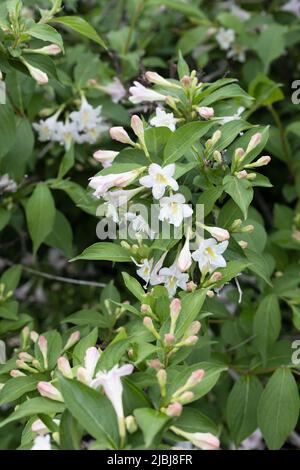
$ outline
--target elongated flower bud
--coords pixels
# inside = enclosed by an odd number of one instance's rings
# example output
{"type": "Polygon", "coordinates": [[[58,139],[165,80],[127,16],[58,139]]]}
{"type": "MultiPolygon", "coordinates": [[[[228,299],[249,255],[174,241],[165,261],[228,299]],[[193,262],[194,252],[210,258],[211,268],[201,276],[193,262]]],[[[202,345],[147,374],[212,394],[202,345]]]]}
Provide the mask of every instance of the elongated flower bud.
{"type": "Polygon", "coordinates": [[[246,249],[248,245],[248,242],[244,241],[245,240],[241,240],[238,242],[239,246],[243,249],[246,249]]]}
{"type": "Polygon", "coordinates": [[[198,107],[197,110],[199,114],[202,118],[206,120],[212,118],[214,115],[214,109],[211,107],[198,107]]]}
{"type": "Polygon", "coordinates": [[[125,423],[127,431],[131,434],[135,433],[136,432],[138,428],[136,420],[133,415],[130,415],[125,418],[125,423]]]}
{"type": "Polygon", "coordinates": [[[190,335],[187,339],[186,338],[182,344],[184,346],[193,346],[197,343],[199,338],[197,336],[193,335],[191,337],[190,335]]]}
{"type": "Polygon", "coordinates": [[[190,292],[194,292],[196,290],[197,286],[197,284],[192,281],[191,281],[187,283],[187,291],[190,292]]]}
{"type": "Polygon", "coordinates": [[[225,229],[218,227],[212,227],[204,226],[205,230],[208,232],[219,242],[225,241],[229,239],[230,237],[230,233],[225,229]]]}
{"type": "Polygon", "coordinates": [[[49,80],[47,74],[41,70],[31,65],[23,59],[22,61],[28,70],[30,74],[39,85],[43,85],[47,84],[49,80]]]}
{"type": "Polygon", "coordinates": [[[38,49],[30,50],[25,51],[28,52],[44,55],[55,56],[61,53],[62,52],[61,48],[57,45],[56,44],[52,44],[38,49]]]}
{"type": "Polygon", "coordinates": [[[186,272],[190,267],[192,263],[192,258],[191,253],[189,247],[189,237],[187,237],[184,245],[179,255],[177,262],[178,269],[182,272],[186,272]]]}
{"type": "Polygon", "coordinates": [[[158,383],[160,388],[161,396],[164,397],[165,397],[166,393],[167,375],[165,369],[160,369],[157,373],[156,375],[158,383]]]}
{"type": "Polygon", "coordinates": [[[66,345],[64,347],[63,351],[66,351],[72,347],[79,341],[80,337],[80,332],[78,331],[76,331],[72,333],[67,341],[66,345]]]}
{"type": "Polygon", "coordinates": [[[63,402],[63,398],[59,390],[51,384],[48,382],[41,381],[43,382],[39,382],[37,388],[40,394],[44,397],[57,401],[63,402]]]}
{"type": "Polygon", "coordinates": [[[159,85],[164,86],[172,87],[173,85],[172,83],[158,74],[158,73],[150,71],[145,72],[145,76],[148,82],[151,83],[159,85]]]}
{"type": "Polygon", "coordinates": [[[31,331],[30,334],[30,339],[34,342],[32,343],[36,343],[38,340],[39,336],[37,332],[35,331],[31,331]]]}
{"type": "Polygon", "coordinates": [[[73,376],[70,364],[67,358],[63,357],[58,358],[57,363],[58,368],[61,373],[66,377],[71,379],[73,376]]]}
{"type": "Polygon", "coordinates": [[[189,327],[186,332],[186,336],[195,335],[197,335],[199,332],[201,328],[201,323],[198,321],[193,321],[189,327]]]}
{"type": "Polygon", "coordinates": [[[148,364],[149,364],[150,367],[156,370],[161,370],[159,369],[163,368],[163,365],[159,359],[153,359],[151,360],[150,360],[148,364]]]}
{"type": "Polygon", "coordinates": [[[109,132],[112,139],[122,143],[127,144],[134,146],[135,146],[135,144],[130,138],[128,134],[123,127],[117,126],[116,127],[112,127],[109,132]]]}
{"type": "Polygon", "coordinates": [[[262,134],[258,132],[259,133],[254,134],[251,138],[246,150],[246,153],[249,153],[251,151],[260,144],[262,138],[262,134]]]}
{"type": "Polygon", "coordinates": [[[23,377],[27,375],[22,372],[18,370],[14,369],[10,371],[10,376],[14,378],[21,377],[23,377]]]}
{"type": "Polygon", "coordinates": [[[171,333],[168,333],[164,335],[164,341],[167,346],[171,346],[175,343],[176,339],[175,335],[171,333]]]}
{"type": "Polygon", "coordinates": [[[33,358],[34,357],[26,352],[20,352],[18,355],[18,356],[20,359],[25,361],[26,362],[31,362],[33,358]]]}
{"type": "Polygon", "coordinates": [[[184,405],[185,404],[190,403],[194,398],[195,394],[191,391],[185,391],[177,398],[178,402],[179,402],[184,405]]]}
{"type": "Polygon", "coordinates": [[[185,385],[186,390],[187,389],[192,388],[198,384],[202,379],[205,373],[206,372],[202,369],[198,369],[191,374],[185,385]]]}
{"type": "Polygon", "coordinates": [[[271,161],[271,157],[269,156],[263,156],[256,161],[250,164],[246,165],[245,164],[245,168],[252,168],[259,167],[267,165],[271,161]]]}
{"type": "Polygon", "coordinates": [[[183,410],[182,404],[178,402],[177,402],[170,404],[167,408],[165,412],[169,417],[177,417],[181,415],[183,410]]]}
{"type": "Polygon", "coordinates": [[[48,343],[46,338],[44,337],[46,336],[40,335],[38,341],[38,345],[42,354],[44,362],[44,366],[47,370],[48,366],[48,361],[47,357],[48,351],[48,343]]]}

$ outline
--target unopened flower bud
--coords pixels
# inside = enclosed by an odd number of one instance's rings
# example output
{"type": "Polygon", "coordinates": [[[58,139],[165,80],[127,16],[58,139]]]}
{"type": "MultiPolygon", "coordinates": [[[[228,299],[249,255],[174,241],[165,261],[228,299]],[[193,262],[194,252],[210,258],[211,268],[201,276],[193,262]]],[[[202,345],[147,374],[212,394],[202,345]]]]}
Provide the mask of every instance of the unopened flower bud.
{"type": "Polygon", "coordinates": [[[208,282],[210,283],[208,284],[213,284],[220,281],[222,278],[223,277],[221,272],[214,272],[210,278],[208,282]]]}
{"type": "Polygon", "coordinates": [[[60,372],[66,377],[72,379],[73,377],[72,370],[69,362],[68,359],[62,356],[63,357],[59,357],[57,361],[57,365],[60,372]]]}
{"type": "Polygon", "coordinates": [[[122,143],[127,144],[134,146],[135,146],[135,144],[130,138],[128,134],[123,127],[117,126],[116,127],[112,127],[109,132],[112,139],[122,143]]]}
{"type": "Polygon", "coordinates": [[[148,363],[149,367],[150,367],[156,370],[159,370],[163,368],[163,365],[159,359],[150,359],[148,363]]]}
{"type": "Polygon", "coordinates": [[[133,415],[130,415],[125,418],[125,423],[127,431],[131,434],[135,433],[136,432],[138,428],[136,420],[133,415]]]}
{"type": "Polygon", "coordinates": [[[20,352],[18,355],[19,359],[20,359],[26,362],[31,362],[33,358],[34,357],[26,352],[20,352]]]}
{"type": "Polygon", "coordinates": [[[48,83],[49,80],[47,74],[41,70],[31,65],[23,59],[22,61],[24,65],[25,65],[33,79],[40,85],[44,85],[48,83]]]}
{"type": "Polygon", "coordinates": [[[65,351],[69,349],[75,345],[78,342],[80,338],[80,332],[78,331],[76,331],[72,333],[67,341],[66,345],[64,347],[63,351],[65,351]]]}
{"type": "Polygon", "coordinates": [[[181,415],[183,410],[183,409],[182,405],[178,402],[174,402],[168,406],[165,412],[169,417],[177,417],[181,415]]]}
{"type": "Polygon", "coordinates": [[[35,331],[31,331],[30,334],[30,338],[35,344],[38,340],[39,336],[37,332],[35,331]]]}
{"type": "Polygon", "coordinates": [[[171,301],[170,308],[170,313],[171,317],[175,318],[177,319],[179,314],[181,310],[181,300],[177,298],[175,298],[171,301]]]}
{"type": "Polygon", "coordinates": [[[63,398],[59,390],[51,384],[52,383],[42,381],[38,383],[37,388],[40,394],[44,397],[49,398],[53,400],[63,402],[63,398]]]}
{"type": "Polygon", "coordinates": [[[176,339],[175,335],[171,333],[168,333],[164,335],[164,341],[166,346],[171,346],[175,343],[176,339]]]}
{"type": "Polygon", "coordinates": [[[76,372],[76,376],[77,380],[84,384],[88,385],[90,380],[90,377],[87,370],[85,368],[81,367],[79,367],[76,372]]]}
{"type": "Polygon", "coordinates": [[[228,230],[218,227],[214,227],[204,226],[205,230],[211,234],[218,242],[220,242],[228,240],[230,238],[230,234],[228,231],[228,230]]]}
{"type": "Polygon", "coordinates": [[[166,386],[167,380],[167,373],[165,369],[161,369],[157,372],[156,376],[160,387],[163,388],[166,386]]]}
{"type": "Polygon", "coordinates": [[[212,137],[212,144],[215,145],[220,139],[222,135],[221,131],[220,130],[216,130],[218,131],[215,131],[212,137]]]}
{"type": "Polygon", "coordinates": [[[207,107],[203,106],[198,108],[197,109],[197,110],[199,114],[202,118],[206,120],[212,118],[214,115],[214,109],[211,107],[207,107]]]}
{"type": "Polygon", "coordinates": [[[133,130],[135,134],[140,140],[144,142],[144,128],[142,120],[137,115],[133,115],[131,119],[131,127],[133,130]]]}
{"type": "Polygon", "coordinates": [[[26,326],[22,329],[21,333],[22,343],[22,347],[25,348],[27,344],[27,342],[30,336],[30,330],[28,326],[26,326]]]}
{"type": "Polygon", "coordinates": [[[222,162],[222,156],[220,152],[216,150],[213,153],[213,158],[215,161],[216,162],[219,164],[223,163],[222,162]]]}
{"type": "Polygon", "coordinates": [[[248,245],[248,242],[247,242],[243,240],[242,240],[238,242],[239,246],[243,249],[246,249],[248,245]]]}
{"type": "Polygon", "coordinates": [[[151,313],[152,311],[151,307],[149,306],[151,305],[146,304],[142,304],[141,307],[141,312],[144,313],[151,313]]]}
{"type": "Polygon", "coordinates": [[[10,376],[14,378],[23,377],[27,375],[22,372],[18,370],[14,369],[10,371],[10,376]]]}
{"type": "Polygon", "coordinates": [[[248,174],[246,170],[243,170],[238,172],[237,173],[236,175],[238,179],[247,179],[248,174]]]}
{"type": "Polygon", "coordinates": [[[48,366],[48,361],[47,357],[48,351],[48,343],[46,338],[44,337],[46,336],[40,335],[38,341],[38,345],[42,354],[44,362],[44,366],[47,370],[48,366]]]}
{"type": "Polygon", "coordinates": [[[189,246],[189,237],[187,236],[183,247],[180,253],[177,261],[177,265],[178,269],[182,272],[186,272],[190,267],[192,263],[192,258],[189,246]]]}
{"type": "Polygon", "coordinates": [[[247,153],[251,151],[260,144],[262,138],[262,134],[258,132],[259,133],[254,134],[251,138],[246,150],[246,154],[247,153]]]}
{"type": "Polygon", "coordinates": [[[58,45],[54,44],[50,44],[50,45],[37,49],[31,50],[27,52],[29,52],[44,55],[55,56],[61,53],[62,51],[60,47],[58,45]]]}
{"type": "Polygon", "coordinates": [[[205,373],[206,372],[202,369],[198,369],[191,374],[185,385],[186,389],[191,388],[197,385],[202,379],[205,373]]]}
{"type": "Polygon", "coordinates": [[[184,87],[184,88],[188,88],[190,85],[192,81],[192,78],[190,76],[186,75],[184,75],[181,80],[181,82],[184,87]]]}
{"type": "Polygon", "coordinates": [[[201,328],[201,323],[198,321],[193,321],[189,327],[188,328],[186,332],[186,336],[197,335],[199,332],[201,328]]]}
{"type": "Polygon", "coordinates": [[[191,336],[190,336],[186,339],[184,340],[183,345],[188,347],[190,346],[194,346],[198,341],[198,337],[194,335],[193,335],[191,336]]]}
{"type": "Polygon", "coordinates": [[[234,161],[236,161],[238,163],[242,160],[245,154],[245,152],[243,148],[238,148],[235,150],[234,157],[234,161]]]}
{"type": "Polygon", "coordinates": [[[240,219],[235,219],[230,227],[230,231],[234,232],[235,231],[239,230],[242,224],[242,220],[240,219]]]}
{"type": "Polygon", "coordinates": [[[256,161],[250,164],[246,165],[245,164],[245,168],[252,168],[264,166],[268,164],[271,160],[271,157],[269,156],[262,156],[256,161]]]}
{"type": "Polygon", "coordinates": [[[215,294],[212,290],[208,290],[206,295],[208,296],[206,297],[212,298],[216,295],[215,294]]]}
{"type": "Polygon", "coordinates": [[[146,79],[151,83],[163,86],[173,86],[173,84],[169,81],[158,74],[158,73],[150,71],[147,71],[145,74],[146,79]]]}
{"type": "Polygon", "coordinates": [[[240,231],[244,233],[252,233],[254,231],[255,227],[252,225],[247,225],[247,226],[240,228],[240,231]]]}
{"type": "Polygon", "coordinates": [[[187,291],[190,292],[194,292],[196,290],[197,286],[197,284],[192,281],[189,281],[187,284],[187,291]]]}
{"type": "Polygon", "coordinates": [[[178,401],[183,405],[191,402],[194,398],[195,394],[191,391],[185,391],[178,397],[178,401]]]}

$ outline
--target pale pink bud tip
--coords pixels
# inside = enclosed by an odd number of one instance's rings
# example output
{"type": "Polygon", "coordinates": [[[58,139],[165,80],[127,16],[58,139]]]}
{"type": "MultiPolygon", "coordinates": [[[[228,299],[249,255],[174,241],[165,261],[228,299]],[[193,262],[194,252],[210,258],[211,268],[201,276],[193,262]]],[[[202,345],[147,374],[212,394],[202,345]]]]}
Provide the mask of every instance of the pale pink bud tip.
{"type": "Polygon", "coordinates": [[[125,130],[124,128],[119,126],[120,127],[112,127],[109,132],[112,139],[120,142],[126,144],[133,144],[133,143],[128,134],[125,130]]]}
{"type": "Polygon", "coordinates": [[[210,281],[214,283],[220,281],[222,278],[223,277],[221,272],[214,272],[211,277],[210,281]]]}
{"type": "Polygon", "coordinates": [[[181,415],[183,409],[182,405],[178,402],[176,402],[169,405],[166,411],[166,414],[171,417],[177,417],[181,415]]]}
{"type": "Polygon", "coordinates": [[[247,152],[249,152],[259,145],[261,141],[262,137],[262,134],[260,133],[255,133],[251,138],[247,148],[247,152]]]}
{"type": "Polygon", "coordinates": [[[151,329],[153,328],[153,322],[151,318],[150,317],[146,317],[143,319],[143,323],[146,328],[151,329]]]}
{"type": "Polygon", "coordinates": [[[142,304],[141,307],[141,312],[143,313],[147,313],[151,312],[151,308],[150,306],[146,304],[142,304]]]}
{"type": "Polygon", "coordinates": [[[27,376],[25,374],[18,370],[14,369],[10,371],[10,376],[14,378],[27,376]]]}
{"type": "Polygon", "coordinates": [[[198,110],[199,115],[203,118],[205,119],[209,119],[213,117],[214,115],[214,109],[211,107],[199,107],[198,110]]]}
{"type": "Polygon", "coordinates": [[[240,179],[247,179],[248,174],[246,170],[241,170],[243,171],[239,171],[237,174],[237,177],[240,179]]]}
{"type": "Polygon", "coordinates": [[[153,359],[149,361],[149,366],[152,368],[156,370],[161,370],[159,369],[163,368],[163,365],[159,359],[153,359]]]}
{"type": "Polygon", "coordinates": [[[194,335],[189,337],[184,341],[184,344],[187,346],[192,346],[196,344],[198,340],[198,337],[194,335]]]}
{"type": "Polygon", "coordinates": [[[40,337],[39,335],[38,344],[41,351],[42,352],[46,352],[47,350],[48,344],[47,340],[44,335],[43,337],[42,334],[40,337]]]}
{"type": "Polygon", "coordinates": [[[194,371],[189,378],[187,382],[187,385],[191,387],[192,387],[198,384],[202,379],[205,373],[206,372],[202,369],[197,369],[199,370],[194,371]]]}
{"type": "Polygon", "coordinates": [[[64,357],[60,357],[57,361],[57,365],[59,370],[64,376],[68,378],[72,378],[73,376],[70,364],[68,360],[64,357]]]}
{"type": "Polygon", "coordinates": [[[136,136],[140,137],[139,138],[143,137],[144,133],[144,128],[142,120],[137,115],[133,115],[131,119],[131,127],[133,130],[136,136]]]}
{"type": "Polygon", "coordinates": [[[177,298],[173,299],[170,305],[170,312],[172,316],[174,316],[173,315],[177,317],[179,314],[181,310],[181,300],[177,298]]]}
{"type": "Polygon", "coordinates": [[[175,335],[171,333],[168,333],[164,335],[165,344],[169,346],[173,345],[175,343],[176,339],[175,335]]]}
{"type": "Polygon", "coordinates": [[[43,381],[38,383],[37,388],[40,394],[44,397],[50,398],[50,399],[58,401],[63,401],[62,395],[61,394],[58,389],[48,382],[43,382],[43,381]]]}
{"type": "Polygon", "coordinates": [[[191,281],[187,283],[187,290],[188,292],[192,292],[195,291],[196,287],[197,289],[197,284],[192,281],[191,281]]]}

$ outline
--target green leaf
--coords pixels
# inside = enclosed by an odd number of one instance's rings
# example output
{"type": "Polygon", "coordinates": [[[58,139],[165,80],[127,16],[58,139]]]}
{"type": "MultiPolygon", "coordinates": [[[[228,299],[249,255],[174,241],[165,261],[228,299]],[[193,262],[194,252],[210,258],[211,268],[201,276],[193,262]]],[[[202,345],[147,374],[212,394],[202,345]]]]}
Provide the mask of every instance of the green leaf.
{"type": "Polygon", "coordinates": [[[64,155],[60,165],[58,175],[58,179],[62,179],[74,165],[75,159],[74,144],[72,144],[70,148],[64,155]]]}
{"type": "Polygon", "coordinates": [[[254,376],[242,376],[234,385],[228,397],[227,406],[227,418],[230,431],[236,445],[238,446],[242,441],[256,430],[257,426],[257,412],[258,402],[262,393],[263,388],[259,380],[254,376]]]}
{"type": "Polygon", "coordinates": [[[286,32],[286,27],[278,24],[271,24],[261,33],[258,39],[254,42],[253,47],[261,60],[264,67],[264,72],[267,73],[272,62],[277,58],[283,54],[285,50],[285,41],[284,37],[286,32]]]}
{"type": "Polygon", "coordinates": [[[37,397],[31,399],[24,402],[7,418],[3,421],[0,422],[0,428],[1,428],[12,422],[21,420],[26,417],[35,415],[40,414],[45,414],[49,415],[53,414],[60,413],[64,410],[65,406],[64,404],[57,401],[51,400],[47,398],[41,397],[37,397]]]}
{"type": "Polygon", "coordinates": [[[119,245],[113,243],[107,242],[99,242],[101,243],[96,243],[85,249],[82,254],[72,259],[71,261],[84,260],[103,260],[115,262],[127,262],[131,261],[130,253],[119,245]]]}
{"type": "Polygon", "coordinates": [[[13,378],[7,381],[4,386],[1,390],[0,395],[0,407],[4,404],[13,402],[18,399],[26,393],[35,390],[39,381],[43,380],[43,376],[39,374],[34,374],[31,376],[13,378]]]}
{"type": "Polygon", "coordinates": [[[176,426],[186,432],[194,433],[197,432],[205,432],[203,433],[209,432],[215,435],[219,434],[218,433],[218,426],[208,417],[203,414],[196,408],[185,406],[181,415],[176,421],[176,426]]]}
{"type": "Polygon", "coordinates": [[[56,17],[50,22],[58,23],[66,26],[70,28],[74,31],[86,37],[100,45],[104,48],[107,49],[105,42],[102,39],[97,32],[87,21],[80,17],[74,16],[62,16],[60,17],[56,17]]]}
{"type": "Polygon", "coordinates": [[[66,257],[70,258],[72,256],[73,248],[73,234],[71,226],[69,222],[62,212],[56,210],[54,224],[53,228],[51,232],[45,240],[45,243],[50,246],[60,249],[64,253],[66,257]]]}
{"type": "Polygon", "coordinates": [[[1,136],[0,159],[4,156],[10,149],[14,144],[16,137],[16,124],[15,115],[11,107],[7,104],[8,105],[0,105],[0,122],[1,136]]]}
{"type": "Polygon", "coordinates": [[[227,99],[236,98],[241,98],[245,100],[250,104],[254,99],[246,93],[239,85],[234,83],[223,87],[217,90],[210,94],[201,101],[201,106],[210,106],[218,101],[227,99]]]}
{"type": "Polygon", "coordinates": [[[19,265],[15,265],[6,270],[2,275],[0,281],[1,284],[4,284],[5,288],[4,293],[6,296],[9,292],[13,292],[17,287],[19,283],[21,277],[22,271],[22,267],[19,265]]]}
{"type": "Polygon", "coordinates": [[[44,183],[39,183],[26,204],[26,215],[29,232],[33,243],[33,252],[35,255],[40,246],[51,232],[53,228],[55,220],[55,207],[53,198],[48,186],[44,183]]]}
{"type": "Polygon", "coordinates": [[[115,318],[110,318],[102,314],[95,310],[89,309],[83,309],[78,311],[64,319],[61,323],[70,323],[79,326],[83,326],[88,325],[91,327],[107,328],[111,328],[115,318]]]}
{"type": "Polygon", "coordinates": [[[296,426],[299,414],[299,397],[297,384],[290,370],[286,368],[279,368],[274,373],[269,380],[266,387],[261,396],[258,407],[258,424],[269,449],[272,450],[280,449],[288,436],[296,426]]]}
{"type": "Polygon", "coordinates": [[[271,345],[275,342],[279,335],[281,328],[281,316],[278,298],[275,294],[269,294],[261,301],[255,315],[253,326],[253,331],[256,337],[255,342],[261,354],[263,359],[266,357],[266,354],[269,347],[271,345]]]}
{"type": "Polygon", "coordinates": [[[224,191],[229,194],[241,210],[245,219],[247,218],[247,214],[249,206],[253,198],[253,190],[249,181],[241,179],[231,175],[226,175],[223,181],[224,191]]]}
{"type": "Polygon", "coordinates": [[[204,206],[204,216],[208,215],[212,210],[217,200],[219,199],[223,192],[222,188],[213,187],[213,188],[206,189],[200,196],[197,202],[197,204],[203,204],[204,206]]]}
{"type": "Polygon", "coordinates": [[[284,95],[280,88],[281,85],[268,78],[266,75],[260,74],[253,79],[249,85],[249,94],[255,98],[255,102],[254,106],[257,107],[260,105],[265,106],[270,105],[276,102],[284,99],[284,95]]]}
{"type": "Polygon", "coordinates": [[[2,208],[0,208],[0,231],[4,229],[9,222],[11,217],[11,212],[8,211],[2,208]]]}
{"type": "Polygon", "coordinates": [[[190,71],[189,67],[187,63],[184,59],[182,52],[179,49],[178,56],[178,60],[177,69],[179,78],[181,79],[185,76],[189,76],[190,75],[190,71]]]}
{"type": "Polygon", "coordinates": [[[213,123],[207,122],[200,122],[193,122],[186,124],[179,128],[173,133],[168,142],[165,148],[164,153],[164,159],[165,165],[176,161],[184,155],[192,146],[195,142],[208,132],[208,130],[212,127],[213,123]]]}
{"type": "Polygon", "coordinates": [[[65,410],[61,417],[60,424],[59,432],[60,438],[60,445],[63,450],[80,450],[81,441],[82,433],[81,428],[76,420],[68,410],[65,410]]]}
{"type": "Polygon", "coordinates": [[[181,309],[181,313],[178,319],[176,329],[176,336],[180,338],[184,334],[186,330],[193,321],[197,318],[200,313],[201,309],[206,297],[207,289],[199,289],[194,292],[184,295],[181,300],[182,300],[181,309]]]}
{"type": "Polygon", "coordinates": [[[44,24],[40,24],[36,23],[29,29],[25,31],[25,33],[35,38],[52,43],[56,44],[57,45],[63,50],[63,43],[61,35],[52,27],[50,25],[44,24]]]}
{"type": "Polygon", "coordinates": [[[118,426],[115,412],[109,400],[99,392],[75,380],[70,380],[60,375],[59,380],[61,391],[67,407],[70,412],[86,431],[95,438],[101,441],[106,441],[109,448],[116,448],[118,441],[118,426]]]}
{"type": "Polygon", "coordinates": [[[126,272],[122,272],[123,279],[126,287],[138,300],[142,302],[143,296],[144,298],[145,293],[142,287],[138,281],[127,273],[126,272]]]}
{"type": "Polygon", "coordinates": [[[156,441],[158,441],[163,431],[171,419],[165,414],[153,409],[149,408],[139,408],[134,411],[134,415],[137,421],[138,425],[141,429],[144,437],[145,445],[148,449],[156,441]]]}

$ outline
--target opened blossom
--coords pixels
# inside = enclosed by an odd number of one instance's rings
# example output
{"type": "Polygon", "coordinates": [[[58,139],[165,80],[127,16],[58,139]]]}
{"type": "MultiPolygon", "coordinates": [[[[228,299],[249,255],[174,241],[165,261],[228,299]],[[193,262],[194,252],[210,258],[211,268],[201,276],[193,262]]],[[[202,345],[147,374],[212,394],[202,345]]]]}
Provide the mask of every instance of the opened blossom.
{"type": "Polygon", "coordinates": [[[164,281],[163,276],[158,274],[162,266],[167,253],[164,253],[157,263],[155,263],[153,258],[149,260],[147,259],[142,260],[141,264],[136,263],[134,259],[133,260],[139,269],[138,268],[137,273],[146,283],[146,287],[149,282],[152,286],[160,284],[164,281]]]}
{"type": "Polygon", "coordinates": [[[163,277],[163,282],[168,292],[170,297],[173,297],[176,293],[178,287],[183,290],[187,290],[187,283],[189,279],[189,275],[181,272],[178,268],[177,263],[175,263],[168,268],[163,268],[159,271],[159,275],[163,277]]]}
{"type": "Polygon", "coordinates": [[[129,99],[133,104],[138,104],[144,102],[148,102],[165,101],[166,97],[166,96],[153,90],[149,89],[145,87],[140,83],[136,81],[134,81],[134,86],[130,87],[129,91],[131,95],[129,99]]]}
{"type": "Polygon", "coordinates": [[[126,91],[123,85],[119,79],[119,78],[114,76],[113,81],[102,87],[101,88],[104,92],[111,96],[113,102],[116,103],[120,102],[126,95],[126,91]]]}
{"type": "Polygon", "coordinates": [[[177,193],[169,197],[163,197],[160,201],[160,205],[159,220],[163,221],[165,220],[176,227],[179,227],[182,223],[184,218],[190,217],[193,213],[193,209],[189,205],[185,203],[185,197],[181,194],[177,193]]]}
{"type": "Polygon", "coordinates": [[[212,272],[219,267],[226,267],[227,264],[225,259],[222,255],[228,247],[228,241],[225,241],[218,244],[214,238],[209,238],[201,241],[198,248],[192,255],[193,259],[198,262],[199,268],[202,273],[212,272]]]}
{"type": "Polygon", "coordinates": [[[44,120],[41,120],[37,123],[33,123],[32,125],[35,130],[38,134],[38,137],[39,141],[43,142],[53,140],[57,140],[56,134],[57,130],[57,124],[58,118],[62,110],[58,110],[55,114],[44,120]]]}
{"type": "Polygon", "coordinates": [[[164,194],[167,187],[171,188],[175,191],[177,191],[179,186],[173,176],[175,172],[175,164],[170,164],[163,168],[159,164],[154,163],[149,166],[148,171],[148,175],[141,178],[139,181],[141,185],[148,188],[152,188],[152,194],[155,199],[160,199],[164,194]]]}
{"type": "Polygon", "coordinates": [[[158,127],[166,127],[170,129],[173,133],[176,129],[176,124],[178,121],[178,119],[174,117],[174,113],[168,113],[163,109],[159,107],[157,107],[155,116],[150,119],[150,122],[151,126],[158,127]]]}
{"type": "Polygon", "coordinates": [[[51,439],[49,434],[45,435],[39,435],[35,437],[33,445],[34,446],[30,449],[32,450],[36,450],[40,451],[43,450],[47,450],[45,451],[51,450],[51,439]]]}
{"type": "Polygon", "coordinates": [[[220,28],[217,34],[216,35],[216,39],[219,45],[222,50],[228,50],[235,39],[235,34],[234,30],[230,29],[220,28]]]}

